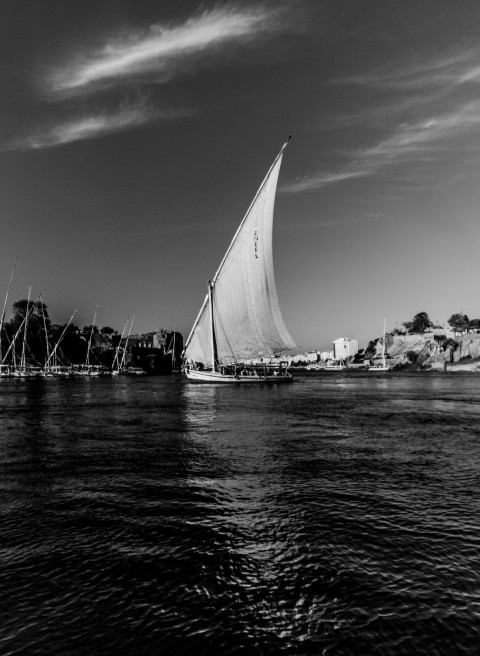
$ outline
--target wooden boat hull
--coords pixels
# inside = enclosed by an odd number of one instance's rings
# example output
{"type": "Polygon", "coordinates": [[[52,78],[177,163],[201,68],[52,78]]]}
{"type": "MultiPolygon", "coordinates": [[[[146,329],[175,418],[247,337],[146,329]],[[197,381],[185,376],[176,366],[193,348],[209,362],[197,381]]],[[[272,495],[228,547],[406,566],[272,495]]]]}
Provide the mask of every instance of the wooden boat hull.
{"type": "Polygon", "coordinates": [[[270,375],[247,375],[247,376],[228,374],[206,370],[195,370],[185,369],[186,376],[191,382],[198,383],[242,384],[269,384],[288,383],[293,381],[292,374],[270,375]]]}

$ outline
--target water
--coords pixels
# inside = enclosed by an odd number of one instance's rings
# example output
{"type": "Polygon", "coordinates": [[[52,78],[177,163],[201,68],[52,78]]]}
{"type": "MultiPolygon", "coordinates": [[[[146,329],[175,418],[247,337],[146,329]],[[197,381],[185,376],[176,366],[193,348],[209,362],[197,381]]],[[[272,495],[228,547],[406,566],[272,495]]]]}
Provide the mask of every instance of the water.
{"type": "Polygon", "coordinates": [[[5,655],[116,655],[287,654],[364,655],[477,654],[480,640],[480,377],[474,375],[350,374],[299,375],[293,385],[251,388],[191,385],[179,377],[0,381],[0,654],[5,655]]]}

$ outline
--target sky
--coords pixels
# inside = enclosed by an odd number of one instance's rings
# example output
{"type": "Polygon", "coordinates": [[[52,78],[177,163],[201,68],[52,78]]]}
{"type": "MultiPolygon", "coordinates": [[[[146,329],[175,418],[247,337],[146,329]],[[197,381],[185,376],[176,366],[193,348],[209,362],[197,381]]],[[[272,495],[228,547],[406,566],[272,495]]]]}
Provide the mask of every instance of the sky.
{"type": "Polygon", "coordinates": [[[7,320],[14,300],[41,295],[53,322],[73,320],[79,327],[91,323],[97,306],[97,324],[120,330],[135,315],[134,333],[173,328],[187,337],[213,276],[264,175],[287,137],[293,135],[283,157],[275,208],[274,241],[275,276],[283,318],[300,351],[329,348],[336,337],[356,338],[362,347],[382,333],[385,315],[389,330],[425,310],[433,321],[443,323],[460,310],[472,318],[479,318],[480,188],[480,2],[474,0],[298,0],[217,2],[184,0],[0,0],[0,300],[3,304],[16,257],[17,262],[9,296],[7,320]]]}

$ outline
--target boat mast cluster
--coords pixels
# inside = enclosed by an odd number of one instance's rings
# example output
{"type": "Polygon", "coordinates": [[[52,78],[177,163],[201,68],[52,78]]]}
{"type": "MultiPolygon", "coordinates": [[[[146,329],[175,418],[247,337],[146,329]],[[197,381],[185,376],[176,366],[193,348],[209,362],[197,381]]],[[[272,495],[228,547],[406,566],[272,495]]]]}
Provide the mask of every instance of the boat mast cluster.
{"type": "Polygon", "coordinates": [[[70,364],[62,353],[61,346],[77,312],[77,308],[72,314],[67,324],[64,325],[60,335],[53,338],[49,333],[44,303],[40,294],[35,300],[31,301],[31,287],[29,290],[23,317],[13,333],[11,327],[7,332],[5,321],[5,315],[9,294],[17,263],[15,259],[0,319],[0,377],[27,378],[36,377],[106,376],[122,374],[145,374],[142,368],[127,366],[126,359],[128,344],[135,320],[135,314],[132,320],[126,338],[124,337],[129,321],[125,323],[124,329],[116,347],[112,366],[108,367],[103,364],[92,363],[94,352],[92,345],[98,308],[96,307],[92,325],[90,326],[85,359],[81,364],[70,364]],[[41,342],[40,355],[31,351],[29,347],[29,338],[36,339],[37,343],[41,342]],[[5,350],[4,344],[8,344],[5,350]]]}

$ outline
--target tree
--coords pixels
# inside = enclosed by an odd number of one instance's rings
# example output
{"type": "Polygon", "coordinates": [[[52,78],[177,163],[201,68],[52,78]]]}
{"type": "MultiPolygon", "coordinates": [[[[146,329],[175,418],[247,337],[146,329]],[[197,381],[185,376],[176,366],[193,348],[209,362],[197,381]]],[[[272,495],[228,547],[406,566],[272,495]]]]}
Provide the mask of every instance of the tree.
{"type": "Polygon", "coordinates": [[[82,333],[88,335],[91,333],[95,334],[99,332],[98,327],[94,325],[85,325],[82,329],[82,333]]]}
{"type": "Polygon", "coordinates": [[[469,319],[467,315],[460,312],[461,313],[456,313],[452,315],[448,320],[448,324],[452,327],[453,330],[457,332],[461,332],[465,331],[468,327],[469,323],[469,319]]]}
{"type": "Polygon", "coordinates": [[[57,324],[52,327],[52,341],[51,345],[52,349],[58,344],[56,353],[63,364],[79,364],[85,362],[87,345],[85,340],[81,336],[79,328],[75,325],[71,324],[57,324]]]}
{"type": "Polygon", "coordinates": [[[27,305],[29,310],[28,323],[30,325],[40,325],[44,331],[44,316],[47,329],[48,331],[50,328],[50,321],[46,304],[45,304],[38,300],[35,301],[25,299],[14,302],[12,307],[13,311],[13,316],[10,322],[15,329],[18,329],[27,314],[27,305]]]}
{"type": "Polygon", "coordinates": [[[100,329],[100,333],[104,335],[111,335],[117,332],[112,328],[108,326],[105,326],[100,329]]]}
{"type": "Polygon", "coordinates": [[[26,335],[25,332],[25,322],[17,338],[15,349],[17,355],[25,338],[26,356],[31,363],[43,363],[45,359],[47,351],[46,333],[47,335],[51,328],[51,324],[46,304],[38,300],[35,301],[23,299],[12,304],[13,316],[9,324],[9,334],[12,339],[24,321],[28,311],[28,317],[26,323],[26,335]]]}
{"type": "Polygon", "coordinates": [[[378,342],[378,338],[370,341],[364,351],[364,357],[367,359],[373,357],[376,353],[376,346],[378,342]]]}
{"type": "Polygon", "coordinates": [[[433,326],[433,324],[430,319],[426,312],[420,312],[415,315],[413,319],[410,331],[416,333],[422,333],[429,328],[433,326]]]}

